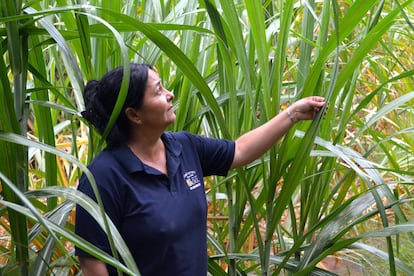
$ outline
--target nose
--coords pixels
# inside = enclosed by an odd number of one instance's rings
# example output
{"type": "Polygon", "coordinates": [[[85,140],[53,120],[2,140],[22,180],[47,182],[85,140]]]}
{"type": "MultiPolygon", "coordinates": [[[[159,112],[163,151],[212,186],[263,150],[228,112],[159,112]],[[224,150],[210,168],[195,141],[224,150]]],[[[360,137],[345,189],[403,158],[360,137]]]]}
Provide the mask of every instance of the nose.
{"type": "Polygon", "coordinates": [[[164,89],[166,93],[166,97],[168,102],[172,101],[174,98],[174,94],[170,91],[166,89],[164,89]]]}

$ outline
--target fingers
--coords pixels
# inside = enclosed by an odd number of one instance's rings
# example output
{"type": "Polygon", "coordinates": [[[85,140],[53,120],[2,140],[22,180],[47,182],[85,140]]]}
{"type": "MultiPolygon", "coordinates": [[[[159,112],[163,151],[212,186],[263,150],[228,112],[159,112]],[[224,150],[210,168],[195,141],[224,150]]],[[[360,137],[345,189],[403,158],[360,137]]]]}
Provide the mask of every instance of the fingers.
{"type": "Polygon", "coordinates": [[[317,114],[322,108],[325,104],[325,99],[324,97],[316,96],[311,96],[302,99],[298,101],[291,106],[291,110],[290,113],[298,119],[296,120],[311,120],[315,118],[317,114]]]}
{"type": "Polygon", "coordinates": [[[311,99],[310,104],[314,106],[315,107],[322,107],[325,103],[325,99],[324,97],[316,96],[312,96],[310,97],[311,99]]]}
{"type": "Polygon", "coordinates": [[[318,102],[324,102],[325,100],[325,98],[320,96],[312,96],[310,97],[313,101],[318,102]]]}
{"type": "Polygon", "coordinates": [[[325,99],[322,97],[316,96],[312,96],[310,97],[304,98],[298,101],[294,104],[296,109],[301,112],[307,112],[312,110],[316,110],[318,111],[322,108],[325,103],[325,99]]]}

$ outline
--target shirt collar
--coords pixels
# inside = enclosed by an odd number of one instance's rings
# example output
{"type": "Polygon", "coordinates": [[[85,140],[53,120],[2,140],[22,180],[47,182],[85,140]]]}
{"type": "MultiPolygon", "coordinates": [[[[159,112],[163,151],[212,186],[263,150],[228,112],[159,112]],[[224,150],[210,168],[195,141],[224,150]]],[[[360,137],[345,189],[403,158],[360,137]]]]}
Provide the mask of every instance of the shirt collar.
{"type": "Polygon", "coordinates": [[[162,139],[165,145],[166,150],[167,154],[167,158],[168,174],[170,177],[174,175],[177,171],[179,167],[180,163],[180,158],[183,148],[182,149],[182,144],[177,141],[172,133],[167,132],[162,135],[162,139]]]}
{"type": "MultiPolygon", "coordinates": [[[[124,144],[112,150],[110,150],[119,163],[124,167],[127,172],[131,174],[140,171],[145,171],[144,165],[141,161],[130,149],[126,144],[124,144]]],[[[172,133],[164,133],[161,137],[165,145],[167,157],[168,174],[170,176],[174,175],[177,171],[179,166],[179,158],[182,152],[182,145],[177,141],[175,139],[172,133]]]]}

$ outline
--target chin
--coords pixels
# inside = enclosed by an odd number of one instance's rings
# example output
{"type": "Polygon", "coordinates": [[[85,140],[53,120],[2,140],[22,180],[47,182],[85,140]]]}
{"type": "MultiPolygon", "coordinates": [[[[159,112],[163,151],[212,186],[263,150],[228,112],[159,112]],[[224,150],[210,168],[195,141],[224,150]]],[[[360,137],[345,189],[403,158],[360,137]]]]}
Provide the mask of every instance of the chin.
{"type": "Polygon", "coordinates": [[[167,124],[168,126],[174,123],[175,123],[176,119],[175,115],[173,118],[169,118],[171,119],[167,121],[167,124]]]}

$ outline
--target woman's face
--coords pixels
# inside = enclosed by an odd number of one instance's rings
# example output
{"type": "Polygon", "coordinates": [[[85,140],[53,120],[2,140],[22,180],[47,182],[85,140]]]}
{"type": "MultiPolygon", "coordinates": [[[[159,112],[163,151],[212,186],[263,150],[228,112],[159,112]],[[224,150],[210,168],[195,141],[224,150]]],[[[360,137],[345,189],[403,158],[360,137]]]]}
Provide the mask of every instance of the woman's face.
{"type": "Polygon", "coordinates": [[[152,70],[148,70],[148,77],[146,89],[144,95],[143,104],[138,111],[142,126],[149,127],[156,129],[165,129],[169,125],[175,122],[176,116],[174,112],[172,102],[174,95],[163,87],[158,73],[152,70]]]}

